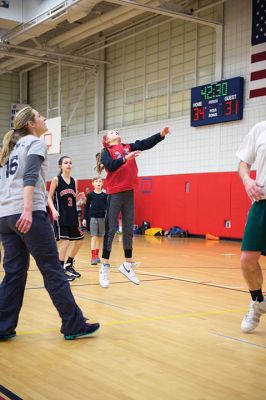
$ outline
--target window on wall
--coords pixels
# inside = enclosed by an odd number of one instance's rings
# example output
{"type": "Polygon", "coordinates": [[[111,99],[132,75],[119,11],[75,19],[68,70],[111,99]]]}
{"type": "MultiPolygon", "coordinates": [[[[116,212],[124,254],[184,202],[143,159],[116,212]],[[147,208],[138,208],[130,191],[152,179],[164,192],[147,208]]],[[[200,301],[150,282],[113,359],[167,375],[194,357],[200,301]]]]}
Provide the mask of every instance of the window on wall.
{"type": "Polygon", "coordinates": [[[4,134],[10,129],[11,111],[11,104],[19,102],[19,76],[15,74],[4,74],[0,76],[1,97],[0,102],[1,115],[0,122],[0,139],[2,140],[4,134]]]}
{"type": "Polygon", "coordinates": [[[197,33],[195,24],[176,20],[171,23],[170,61],[170,86],[169,111],[169,117],[171,118],[184,116],[189,114],[190,110],[190,91],[191,87],[195,86],[196,81],[195,78],[197,38],[197,33]]]}
{"type": "Polygon", "coordinates": [[[124,99],[122,121],[122,125],[130,125],[140,123],[143,121],[144,97],[144,48],[144,38],[140,36],[137,36],[128,40],[123,52],[124,58],[123,81],[123,91],[124,99]]]}
{"type": "MultiPolygon", "coordinates": [[[[197,84],[200,85],[207,83],[213,82],[215,79],[215,68],[216,46],[216,36],[215,30],[207,26],[199,25],[197,26],[198,44],[197,46],[198,50],[198,59],[197,80],[197,84]]],[[[199,17],[212,20],[216,20],[216,12],[215,7],[199,14],[199,17]]]]}
{"type": "Polygon", "coordinates": [[[171,78],[171,85],[170,108],[170,114],[173,118],[173,116],[182,116],[190,114],[190,88],[196,85],[195,72],[189,72],[187,73],[182,73],[178,75],[171,78]]]}
{"type": "Polygon", "coordinates": [[[123,104],[124,104],[123,97],[123,85],[122,87],[123,79],[123,47],[120,43],[108,49],[108,59],[111,63],[105,71],[105,112],[106,128],[111,129],[122,126],[123,104]]]}
{"type": "Polygon", "coordinates": [[[198,48],[198,85],[200,85],[214,81],[215,73],[215,34],[212,28],[204,26],[205,27],[199,27],[198,48]]]}
{"type": "MultiPolygon", "coordinates": [[[[190,90],[194,85],[214,81],[215,61],[215,30],[209,27],[198,25],[194,23],[177,20],[169,22],[153,28],[143,33],[107,49],[107,60],[112,63],[106,66],[105,87],[105,128],[112,128],[178,117],[187,116],[190,112],[190,90]]],[[[209,11],[201,17],[215,18],[213,11],[209,11]]]]}
{"type": "MultiPolygon", "coordinates": [[[[76,68],[68,67],[61,67],[61,98],[62,136],[69,136],[80,135],[93,132],[94,126],[94,90],[95,92],[94,75],[76,68]]],[[[47,116],[47,69],[45,65],[30,72],[29,89],[30,103],[43,114],[47,116]]],[[[58,104],[58,66],[52,66],[49,70],[49,119],[59,115],[58,104]]]]}
{"type": "Polygon", "coordinates": [[[62,68],[61,87],[61,104],[62,126],[62,136],[72,136],[85,134],[93,131],[94,127],[94,76],[87,72],[75,68],[66,67],[62,68]]]}
{"type": "Polygon", "coordinates": [[[156,28],[146,33],[146,56],[145,60],[146,70],[146,88],[145,111],[144,115],[145,122],[149,122],[167,118],[168,114],[168,96],[169,58],[169,25],[167,24],[156,28]]]}
{"type": "Polygon", "coordinates": [[[46,65],[44,65],[40,67],[29,72],[29,103],[34,107],[42,114],[46,116],[47,110],[46,86],[46,65]]]}

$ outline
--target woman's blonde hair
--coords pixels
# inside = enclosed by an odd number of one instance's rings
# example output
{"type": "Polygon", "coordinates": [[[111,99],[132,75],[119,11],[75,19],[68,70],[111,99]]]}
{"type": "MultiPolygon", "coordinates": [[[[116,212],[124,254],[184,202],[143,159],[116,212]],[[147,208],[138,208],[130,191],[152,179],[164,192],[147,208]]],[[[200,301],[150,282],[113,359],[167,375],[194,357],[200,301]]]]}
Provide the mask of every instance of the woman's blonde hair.
{"type": "Polygon", "coordinates": [[[17,142],[20,138],[27,135],[31,133],[27,125],[29,121],[35,121],[35,114],[33,108],[29,106],[22,108],[15,116],[14,121],[14,129],[10,130],[4,135],[2,147],[0,154],[0,166],[4,166],[8,159],[10,154],[17,142]]]}

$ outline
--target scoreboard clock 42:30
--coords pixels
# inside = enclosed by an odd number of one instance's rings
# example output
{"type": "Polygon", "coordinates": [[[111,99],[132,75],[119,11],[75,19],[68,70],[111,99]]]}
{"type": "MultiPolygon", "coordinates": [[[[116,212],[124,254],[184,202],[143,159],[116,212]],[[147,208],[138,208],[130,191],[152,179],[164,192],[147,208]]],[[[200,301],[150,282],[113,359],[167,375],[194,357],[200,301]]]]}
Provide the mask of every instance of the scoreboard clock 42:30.
{"type": "Polygon", "coordinates": [[[243,88],[244,80],[241,76],[227,80],[223,80],[219,82],[192,88],[191,91],[191,126],[199,126],[231,121],[238,120],[243,118],[243,88]]]}

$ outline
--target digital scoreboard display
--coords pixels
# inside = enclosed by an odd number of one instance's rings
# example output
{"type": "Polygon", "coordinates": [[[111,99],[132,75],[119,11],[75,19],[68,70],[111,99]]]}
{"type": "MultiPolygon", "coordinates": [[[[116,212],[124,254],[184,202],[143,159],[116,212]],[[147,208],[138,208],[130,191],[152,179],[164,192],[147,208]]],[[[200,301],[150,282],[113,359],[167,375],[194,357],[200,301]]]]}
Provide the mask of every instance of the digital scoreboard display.
{"type": "Polygon", "coordinates": [[[241,77],[236,77],[231,79],[225,80],[215,83],[192,88],[191,91],[191,126],[199,126],[225,122],[243,119],[243,93],[244,79],[241,77]]]}

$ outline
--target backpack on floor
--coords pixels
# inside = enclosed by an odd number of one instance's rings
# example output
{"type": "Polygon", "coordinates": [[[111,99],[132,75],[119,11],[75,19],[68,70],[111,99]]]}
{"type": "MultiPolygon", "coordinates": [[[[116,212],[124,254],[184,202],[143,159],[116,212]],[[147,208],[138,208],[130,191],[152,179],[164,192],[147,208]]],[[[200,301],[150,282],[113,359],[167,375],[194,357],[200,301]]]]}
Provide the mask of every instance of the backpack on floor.
{"type": "Polygon", "coordinates": [[[151,224],[150,226],[150,222],[146,221],[143,221],[141,226],[133,231],[135,232],[133,233],[138,234],[144,234],[146,230],[150,228],[151,224]]]}
{"type": "Polygon", "coordinates": [[[156,227],[154,228],[152,228],[145,230],[145,235],[152,236],[163,236],[164,234],[164,232],[162,228],[156,227]]]}
{"type": "Polygon", "coordinates": [[[170,229],[168,233],[168,237],[187,237],[187,231],[186,231],[181,228],[177,226],[175,226],[171,228],[170,229]]]}

